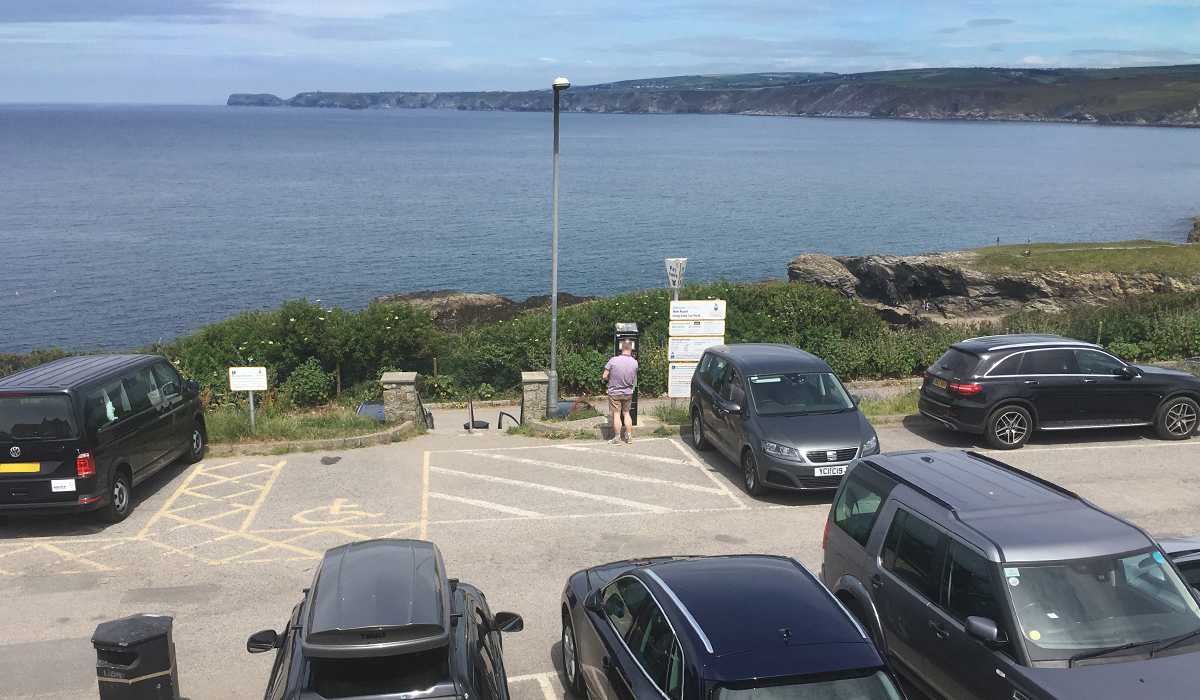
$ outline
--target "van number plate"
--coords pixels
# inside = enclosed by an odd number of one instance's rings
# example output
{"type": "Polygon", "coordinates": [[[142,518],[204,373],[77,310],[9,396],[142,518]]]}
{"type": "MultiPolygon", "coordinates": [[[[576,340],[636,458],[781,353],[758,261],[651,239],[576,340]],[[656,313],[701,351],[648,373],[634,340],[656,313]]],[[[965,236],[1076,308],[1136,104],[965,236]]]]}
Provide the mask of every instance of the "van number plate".
{"type": "Polygon", "coordinates": [[[846,472],[846,465],[841,465],[843,466],[819,467],[814,469],[814,476],[818,477],[829,476],[843,476],[846,472]]]}
{"type": "Polygon", "coordinates": [[[934,378],[933,381],[933,385],[939,388],[945,389],[948,385],[947,381],[942,379],[934,378]]]}
{"type": "Polygon", "coordinates": [[[56,493],[61,492],[72,492],[76,491],[75,479],[62,479],[60,480],[51,480],[51,490],[56,493]]]}

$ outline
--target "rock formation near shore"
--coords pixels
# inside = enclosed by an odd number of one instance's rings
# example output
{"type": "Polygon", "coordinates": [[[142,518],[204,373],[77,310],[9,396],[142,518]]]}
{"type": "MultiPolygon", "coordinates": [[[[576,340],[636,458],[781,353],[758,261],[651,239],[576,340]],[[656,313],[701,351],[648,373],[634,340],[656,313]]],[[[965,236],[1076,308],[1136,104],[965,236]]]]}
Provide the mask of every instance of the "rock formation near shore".
{"type": "Polygon", "coordinates": [[[789,279],[836,289],[875,308],[885,320],[894,323],[915,323],[924,320],[964,320],[993,318],[1024,309],[1060,311],[1073,306],[1113,304],[1139,294],[1188,291],[1200,288],[1200,272],[1189,277],[1175,277],[1159,273],[1073,272],[1057,269],[983,271],[976,264],[981,255],[973,250],[910,256],[884,255],[830,257],[811,253],[796,256],[788,265],[789,279]]]}
{"type": "Polygon", "coordinates": [[[1193,227],[1189,233],[1186,242],[1189,244],[1200,243],[1200,216],[1198,216],[1193,218],[1194,223],[1193,227]]]}
{"type": "MultiPolygon", "coordinates": [[[[417,308],[428,312],[439,330],[455,333],[475,324],[488,324],[509,320],[529,311],[539,309],[548,309],[550,305],[550,295],[533,296],[520,303],[496,294],[478,294],[466,293],[448,290],[425,291],[376,297],[370,304],[406,302],[417,308]]],[[[565,293],[559,293],[558,302],[561,308],[585,302],[596,297],[579,297],[565,293]]]]}

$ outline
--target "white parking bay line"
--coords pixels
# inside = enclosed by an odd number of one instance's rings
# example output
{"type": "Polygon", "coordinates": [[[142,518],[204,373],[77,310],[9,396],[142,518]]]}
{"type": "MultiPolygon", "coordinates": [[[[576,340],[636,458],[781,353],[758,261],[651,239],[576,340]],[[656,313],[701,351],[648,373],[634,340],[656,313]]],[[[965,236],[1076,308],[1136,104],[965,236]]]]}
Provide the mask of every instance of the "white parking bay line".
{"type": "Polygon", "coordinates": [[[554,692],[550,679],[551,673],[538,673],[506,678],[509,683],[513,683],[531,680],[537,680],[540,686],[545,700],[558,700],[554,692]]]}
{"type": "Polygon", "coordinates": [[[628,448],[603,449],[597,448],[567,445],[554,445],[553,447],[557,449],[603,454],[611,456],[629,457],[649,461],[654,461],[678,465],[689,463],[685,460],[649,455],[628,451],[628,448]]]}
{"type": "Polygon", "coordinates": [[[544,514],[486,501],[437,493],[429,493],[430,498],[460,503],[497,511],[528,518],[544,518],[544,514]]]}
{"type": "Polygon", "coordinates": [[[431,467],[431,471],[438,473],[480,480],[495,483],[519,486],[581,498],[594,500],[655,513],[668,513],[674,511],[671,508],[613,497],[540,484],[475,473],[447,469],[439,467],[431,467]]]}
{"type": "Polygon", "coordinates": [[[739,499],[728,487],[725,483],[721,480],[707,467],[701,462],[696,454],[683,444],[682,440],[671,439],[670,441],[679,451],[683,453],[690,463],[708,476],[720,489],[723,493],[727,496],[741,509],[745,509],[749,507],[739,499]]]}
{"type": "MultiPolygon", "coordinates": [[[[535,460],[507,455],[491,453],[476,452],[470,452],[467,454],[503,461],[508,461],[598,476],[602,476],[622,480],[673,486],[683,489],[715,494],[719,495],[723,493],[719,488],[715,488],[677,482],[661,479],[627,474],[539,460],[535,460]]],[[[674,460],[675,465],[684,463],[678,460],[674,460]]]]}

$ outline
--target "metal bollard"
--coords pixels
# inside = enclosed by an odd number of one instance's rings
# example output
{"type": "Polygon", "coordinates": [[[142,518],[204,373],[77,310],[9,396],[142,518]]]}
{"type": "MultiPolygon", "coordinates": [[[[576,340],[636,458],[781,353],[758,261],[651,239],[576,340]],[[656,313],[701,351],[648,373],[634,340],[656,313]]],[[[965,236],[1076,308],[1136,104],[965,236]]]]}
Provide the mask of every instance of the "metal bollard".
{"type": "Polygon", "coordinates": [[[178,681],[172,632],[173,618],[168,616],[141,614],[99,624],[91,640],[97,653],[96,670],[101,700],[179,700],[178,681]]]}

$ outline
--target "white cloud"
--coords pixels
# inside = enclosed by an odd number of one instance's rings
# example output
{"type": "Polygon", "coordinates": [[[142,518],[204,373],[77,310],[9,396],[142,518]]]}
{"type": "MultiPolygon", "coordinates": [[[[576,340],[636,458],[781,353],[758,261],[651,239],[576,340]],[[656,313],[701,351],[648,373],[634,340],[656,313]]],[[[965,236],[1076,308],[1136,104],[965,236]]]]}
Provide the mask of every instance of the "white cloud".
{"type": "Polygon", "coordinates": [[[540,57],[538,60],[542,62],[551,63],[551,64],[556,63],[559,61],[549,57],[540,57]]]}
{"type": "Polygon", "coordinates": [[[1051,60],[1038,55],[1029,55],[1022,57],[1019,61],[1019,63],[1025,65],[1046,65],[1052,62],[1051,60]]]}

